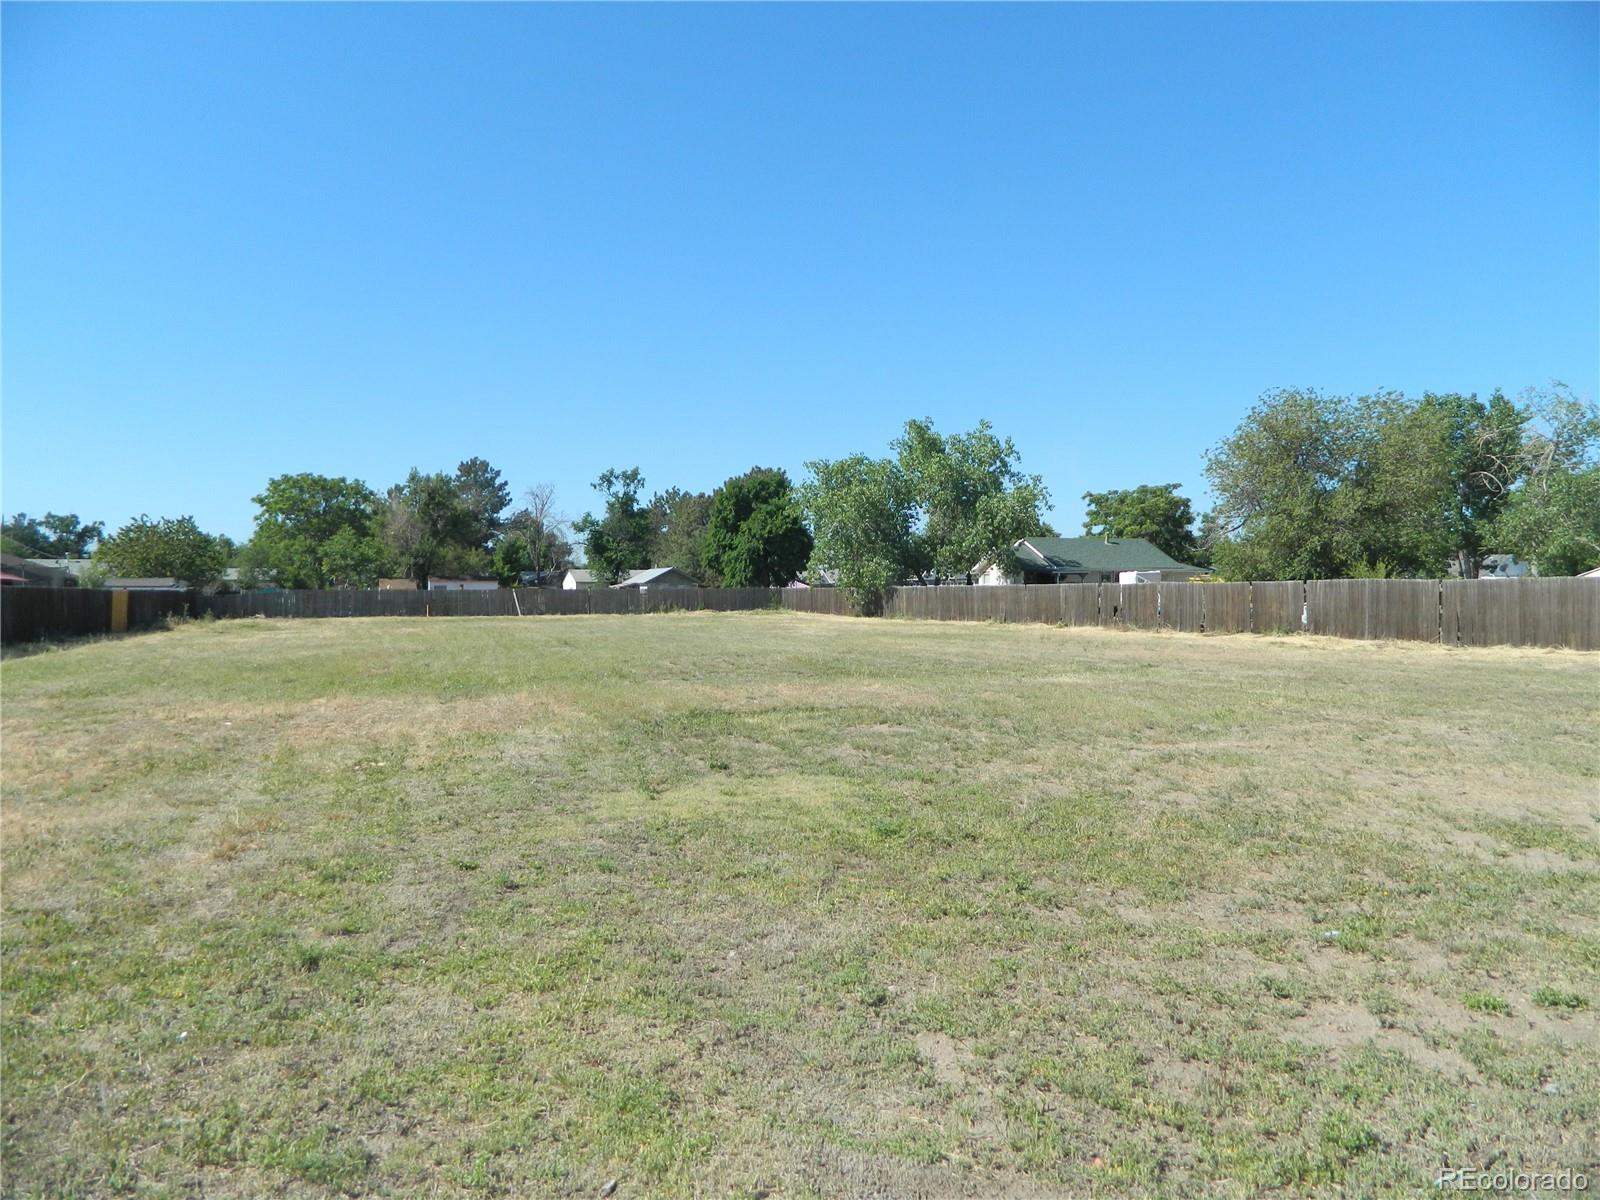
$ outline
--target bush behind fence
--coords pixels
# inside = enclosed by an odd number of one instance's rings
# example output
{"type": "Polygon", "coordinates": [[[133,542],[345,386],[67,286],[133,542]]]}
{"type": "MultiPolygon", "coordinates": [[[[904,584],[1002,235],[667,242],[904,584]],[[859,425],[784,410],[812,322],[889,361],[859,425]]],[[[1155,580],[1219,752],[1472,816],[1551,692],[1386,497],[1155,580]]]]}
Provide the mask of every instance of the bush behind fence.
{"type": "MultiPolygon", "coordinates": [[[[1600,649],[1600,580],[1552,578],[1508,580],[1352,580],[1205,584],[1173,583],[904,588],[887,595],[881,612],[888,617],[1081,625],[1222,633],[1312,633],[1348,638],[1413,640],[1451,645],[1524,645],[1600,649]]],[[[482,591],[329,590],[206,595],[184,592],[126,592],[129,628],[156,623],[170,615],[212,615],[217,617],[520,616],[782,609],[810,613],[854,615],[852,598],[840,589],[660,589],[646,591],[517,589],[482,591]]],[[[112,629],[113,592],[87,589],[13,588],[0,595],[0,623],[5,643],[106,633],[112,629]]]]}

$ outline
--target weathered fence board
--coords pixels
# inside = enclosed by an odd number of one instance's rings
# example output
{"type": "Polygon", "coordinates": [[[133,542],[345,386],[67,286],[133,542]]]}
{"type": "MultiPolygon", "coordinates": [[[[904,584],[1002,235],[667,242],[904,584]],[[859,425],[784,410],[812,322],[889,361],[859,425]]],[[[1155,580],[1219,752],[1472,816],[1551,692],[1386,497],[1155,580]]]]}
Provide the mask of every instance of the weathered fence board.
{"type": "Polygon", "coordinates": [[[1446,581],[1443,586],[1446,611],[1445,624],[1454,627],[1456,644],[1464,645],[1523,644],[1521,615],[1522,596],[1520,580],[1495,581],[1492,586],[1481,581],[1446,581]],[[1502,583],[1514,585],[1502,587],[1502,583]]]}
{"type": "Polygon", "coordinates": [[[170,617],[186,617],[194,614],[196,594],[191,592],[137,591],[129,590],[124,593],[127,597],[129,630],[160,623],[170,617]]]}
{"type": "Polygon", "coordinates": [[[108,632],[111,619],[111,600],[109,591],[57,588],[13,587],[0,590],[0,634],[6,643],[33,641],[48,637],[69,637],[108,632]]]}
{"type": "Polygon", "coordinates": [[[831,615],[853,615],[854,610],[850,596],[843,589],[831,588],[818,588],[800,589],[786,589],[782,596],[783,606],[788,610],[831,615]]]}
{"type": "Polygon", "coordinates": [[[1097,613],[1097,624],[1108,627],[1117,627],[1123,625],[1122,608],[1122,588],[1120,584],[1105,583],[1099,585],[1099,601],[1097,613]]]}
{"type": "Polygon", "coordinates": [[[1437,641],[1440,636],[1439,581],[1428,580],[1311,580],[1304,585],[1308,632],[1337,637],[1437,641]]]}
{"type": "Polygon", "coordinates": [[[1204,630],[1213,633],[1245,633],[1251,631],[1251,599],[1252,585],[1248,582],[1192,585],[1202,596],[1204,630]]]}
{"type": "Polygon", "coordinates": [[[187,615],[193,603],[193,593],[181,591],[149,591],[78,588],[14,587],[0,590],[0,643],[9,644],[105,634],[114,631],[113,603],[126,604],[127,626],[130,630],[155,624],[169,616],[187,615]],[[126,596],[126,601],[114,601],[117,596],[126,596]]]}
{"type": "Polygon", "coordinates": [[[1157,585],[1162,626],[1181,632],[1201,632],[1204,627],[1204,594],[1208,585],[1197,585],[1186,582],[1163,582],[1157,585]]]}
{"type": "Polygon", "coordinates": [[[1114,585],[1106,584],[1106,590],[1117,587],[1121,594],[1119,603],[1120,607],[1121,622],[1131,628],[1154,629],[1161,625],[1159,609],[1160,584],[1140,584],[1114,585]]]}
{"type": "Polygon", "coordinates": [[[1442,622],[1446,643],[1465,645],[1518,645],[1563,646],[1580,649],[1600,649],[1600,581],[1585,579],[1446,580],[1442,584],[1442,622]]]}
{"type": "Polygon", "coordinates": [[[1290,633],[1303,631],[1304,585],[1298,581],[1251,583],[1252,633],[1290,633]]]}
{"type": "Polygon", "coordinates": [[[713,610],[731,611],[770,607],[777,603],[779,589],[755,588],[733,589],[660,588],[641,591],[634,589],[586,589],[569,591],[548,589],[447,590],[417,591],[396,589],[259,592],[204,597],[201,610],[219,617],[456,616],[496,616],[578,614],[620,614],[650,612],[713,610]]]}
{"type": "Polygon", "coordinates": [[[1520,594],[1522,644],[1538,646],[1564,645],[1575,648],[1600,649],[1600,603],[1594,603],[1597,580],[1553,578],[1537,579],[1478,581],[1494,588],[1510,583],[1520,594]]]}

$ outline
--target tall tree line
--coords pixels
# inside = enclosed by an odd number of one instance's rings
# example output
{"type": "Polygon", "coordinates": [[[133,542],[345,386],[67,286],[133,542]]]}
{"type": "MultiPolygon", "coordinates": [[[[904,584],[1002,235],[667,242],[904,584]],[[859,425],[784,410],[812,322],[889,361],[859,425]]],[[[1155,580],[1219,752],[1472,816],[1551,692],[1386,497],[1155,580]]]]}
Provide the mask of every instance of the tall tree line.
{"type": "Polygon", "coordinates": [[[1204,521],[1203,535],[1219,573],[1233,579],[1331,578],[1369,575],[1436,576],[1448,571],[1473,578],[1489,553],[1513,553],[1548,574],[1569,574],[1600,564],[1600,415],[1559,386],[1512,401],[1498,391],[1483,401],[1475,395],[1427,393],[1414,400],[1392,392],[1344,398],[1306,389],[1285,389],[1265,394],[1234,432],[1207,453],[1205,473],[1217,502],[1204,521]]]}
{"type": "MultiPolygon", "coordinates": [[[[798,486],[780,469],[757,467],[729,478],[709,494],[671,487],[647,496],[639,468],[607,469],[595,483],[601,504],[569,523],[548,485],[535,485],[516,508],[501,472],[481,457],[462,461],[453,472],[414,470],[381,493],[357,479],[308,473],[277,475],[257,494],[253,534],[242,547],[200,530],[191,517],[139,518],[112,533],[73,514],[14,515],[0,526],[0,544],[22,557],[78,558],[92,552],[102,574],[174,576],[204,586],[235,565],[244,586],[371,587],[382,576],[491,575],[507,583],[547,580],[581,557],[603,583],[643,567],[670,566],[709,586],[784,585],[801,576],[850,588],[865,602],[908,580],[930,583],[961,580],[979,560],[1007,562],[1017,539],[1053,533],[1044,518],[1051,500],[1041,476],[1022,470],[1020,451],[983,420],[969,432],[944,434],[928,419],[908,421],[881,458],[863,454],[810,462],[798,486]]],[[[1475,575],[1489,553],[1512,553],[1548,574],[1571,574],[1600,565],[1600,411],[1557,385],[1517,398],[1454,393],[1337,395],[1297,388],[1268,391],[1203,459],[1212,507],[1199,518],[1177,482],[1086,492],[1084,533],[1150,540],[1173,558],[1237,579],[1475,575]]]]}
{"type": "Polygon", "coordinates": [[[573,527],[583,537],[587,564],[600,583],[616,583],[633,570],[651,567],[673,567],[708,587],[783,586],[796,578],[805,568],[812,551],[812,540],[792,484],[783,470],[758,467],[727,480],[712,493],[692,493],[673,487],[643,502],[644,479],[637,468],[606,470],[593,485],[605,500],[600,513],[586,513],[573,527]]]}

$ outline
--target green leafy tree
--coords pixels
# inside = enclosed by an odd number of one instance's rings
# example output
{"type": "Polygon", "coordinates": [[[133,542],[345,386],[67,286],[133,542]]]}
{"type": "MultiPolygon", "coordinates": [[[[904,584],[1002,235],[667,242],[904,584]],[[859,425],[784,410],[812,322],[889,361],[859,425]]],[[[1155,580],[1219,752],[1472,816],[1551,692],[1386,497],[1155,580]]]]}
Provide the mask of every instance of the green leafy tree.
{"type": "Polygon", "coordinates": [[[473,528],[469,538],[470,544],[479,549],[487,549],[501,528],[501,515],[511,502],[509,487],[503,480],[500,471],[481,458],[473,457],[459,464],[454,479],[456,489],[461,502],[473,519],[473,528]]]}
{"type": "Polygon", "coordinates": [[[708,523],[704,537],[704,558],[710,573],[723,587],[778,587],[790,583],[804,570],[813,550],[813,541],[788,475],[780,469],[754,468],[747,473],[728,479],[710,499],[708,523]]]}
{"type": "Polygon", "coordinates": [[[381,541],[374,535],[361,533],[354,527],[346,525],[321,546],[320,561],[323,582],[320,586],[336,588],[374,588],[388,568],[389,556],[381,541]]]}
{"type": "Polygon", "coordinates": [[[405,482],[390,488],[379,522],[379,536],[390,562],[399,566],[405,574],[425,586],[429,575],[444,574],[476,575],[487,572],[490,555],[480,546],[481,518],[463,502],[454,477],[441,473],[424,474],[413,468],[405,482]]]}
{"type": "Polygon", "coordinates": [[[1434,576],[1451,564],[1461,577],[1475,577],[1486,549],[1486,536],[1507,500],[1503,480],[1495,468],[1518,445],[1523,421],[1515,406],[1497,391],[1486,404],[1473,395],[1428,393],[1415,402],[1394,393],[1362,398],[1352,406],[1358,425],[1356,454],[1344,485],[1353,554],[1365,560],[1386,562],[1397,574],[1434,576]]]}
{"type": "Polygon", "coordinates": [[[873,459],[860,454],[835,461],[821,460],[806,464],[811,476],[799,489],[799,500],[815,541],[808,569],[815,575],[825,571],[835,575],[839,586],[848,590],[862,612],[877,611],[887,593],[913,571],[917,550],[912,530],[917,505],[910,484],[894,459],[873,459]]]}
{"type": "Polygon", "coordinates": [[[1453,563],[1459,575],[1474,576],[1514,492],[1544,464],[1571,461],[1571,448],[1581,443],[1581,408],[1565,397],[1520,409],[1497,391],[1485,403],[1473,395],[1427,393],[1418,401],[1391,392],[1356,398],[1326,396],[1311,390],[1283,390],[1265,395],[1234,433],[1207,455],[1207,475],[1218,502],[1204,524],[1218,570],[1229,578],[1323,578],[1353,575],[1378,566],[1400,576],[1437,575],[1453,563]]]}
{"type": "Polygon", "coordinates": [[[1534,564],[1541,575],[1561,576],[1579,574],[1600,566],[1600,465],[1580,470],[1563,470],[1553,473],[1540,487],[1519,489],[1512,497],[1493,531],[1497,541],[1506,551],[1534,564]]]}
{"type": "Polygon", "coordinates": [[[1084,534],[1123,538],[1143,538],[1176,560],[1191,565],[1203,565],[1204,552],[1194,532],[1194,516],[1190,500],[1179,494],[1180,483],[1140,485],[1136,488],[1084,493],[1083,498],[1087,505],[1083,528],[1084,534]]]}
{"type": "Polygon", "coordinates": [[[491,557],[492,572],[502,585],[515,586],[519,584],[524,573],[533,571],[532,558],[528,543],[519,537],[502,535],[496,542],[491,557]]]}
{"type": "Polygon", "coordinates": [[[603,584],[614,584],[632,570],[648,567],[656,534],[650,509],[638,501],[645,481],[637,467],[621,471],[608,468],[592,486],[606,497],[602,515],[586,513],[573,527],[584,540],[587,566],[603,584]]]}
{"type": "Polygon", "coordinates": [[[27,558],[82,558],[88,556],[91,548],[104,534],[104,522],[81,523],[76,513],[62,515],[48,512],[41,518],[31,518],[25,513],[16,513],[0,527],[0,544],[6,552],[27,558]]]}
{"type": "Polygon", "coordinates": [[[1224,578],[1265,580],[1339,577],[1345,564],[1363,557],[1349,543],[1347,520],[1350,496],[1341,492],[1356,459],[1360,425],[1352,402],[1308,389],[1284,389],[1265,394],[1231,436],[1207,453],[1205,472],[1217,502],[1210,515],[1217,536],[1213,546],[1213,564],[1224,578]]]}
{"type": "Polygon", "coordinates": [[[1041,534],[1045,528],[1042,514],[1049,504],[1049,494],[1040,477],[1020,471],[1020,456],[1010,439],[996,436],[989,422],[981,421],[971,433],[940,435],[927,419],[907,421],[902,436],[893,443],[897,465],[913,503],[916,531],[910,567],[920,577],[962,577],[981,559],[1006,559],[1017,539],[1041,534]]]}
{"type": "Polygon", "coordinates": [[[1397,393],[1382,393],[1348,402],[1352,422],[1353,454],[1336,494],[1336,510],[1343,521],[1336,574],[1360,579],[1368,568],[1379,565],[1395,576],[1438,576],[1451,556],[1461,531],[1456,522],[1455,453],[1450,443],[1451,414],[1445,407],[1411,401],[1397,393]]]}
{"type": "Polygon", "coordinates": [[[1600,410],[1594,403],[1578,400],[1561,384],[1545,392],[1528,392],[1518,411],[1521,421],[1516,447],[1497,456],[1489,476],[1504,484],[1503,507],[1489,536],[1495,548],[1534,563],[1542,575],[1576,574],[1600,565],[1600,410]]]}
{"type": "Polygon", "coordinates": [[[382,571],[386,554],[375,533],[381,504],[376,494],[359,480],[302,473],[274,477],[254,500],[258,507],[253,536],[241,559],[240,567],[258,572],[285,588],[373,587],[382,571]]]}
{"type": "Polygon", "coordinates": [[[105,568],[109,575],[121,577],[172,577],[194,588],[209,588],[219,579],[226,564],[225,552],[217,537],[202,532],[191,517],[152,519],[143,515],[101,540],[94,553],[94,560],[105,568]]]}
{"type": "Polygon", "coordinates": [[[709,569],[704,556],[705,542],[712,499],[710,495],[671,488],[653,497],[649,506],[653,539],[649,566],[672,566],[695,580],[709,584],[715,584],[715,573],[709,569]]]}
{"type": "Polygon", "coordinates": [[[1489,537],[1509,501],[1507,481],[1499,467],[1516,453],[1525,424],[1524,414],[1498,388],[1485,404],[1474,396],[1424,394],[1421,410],[1437,412],[1448,463],[1451,493],[1447,515],[1452,553],[1461,577],[1476,577],[1484,555],[1490,552],[1489,537]]]}

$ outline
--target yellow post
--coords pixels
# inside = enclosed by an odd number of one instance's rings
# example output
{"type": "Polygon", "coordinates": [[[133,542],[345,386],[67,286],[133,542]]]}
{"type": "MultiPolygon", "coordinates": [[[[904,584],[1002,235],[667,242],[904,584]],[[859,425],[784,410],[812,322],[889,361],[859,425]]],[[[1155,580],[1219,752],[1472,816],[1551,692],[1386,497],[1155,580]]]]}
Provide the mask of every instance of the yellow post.
{"type": "Polygon", "coordinates": [[[126,590],[114,590],[111,595],[110,632],[115,633],[126,632],[128,627],[129,595],[126,590]]]}

